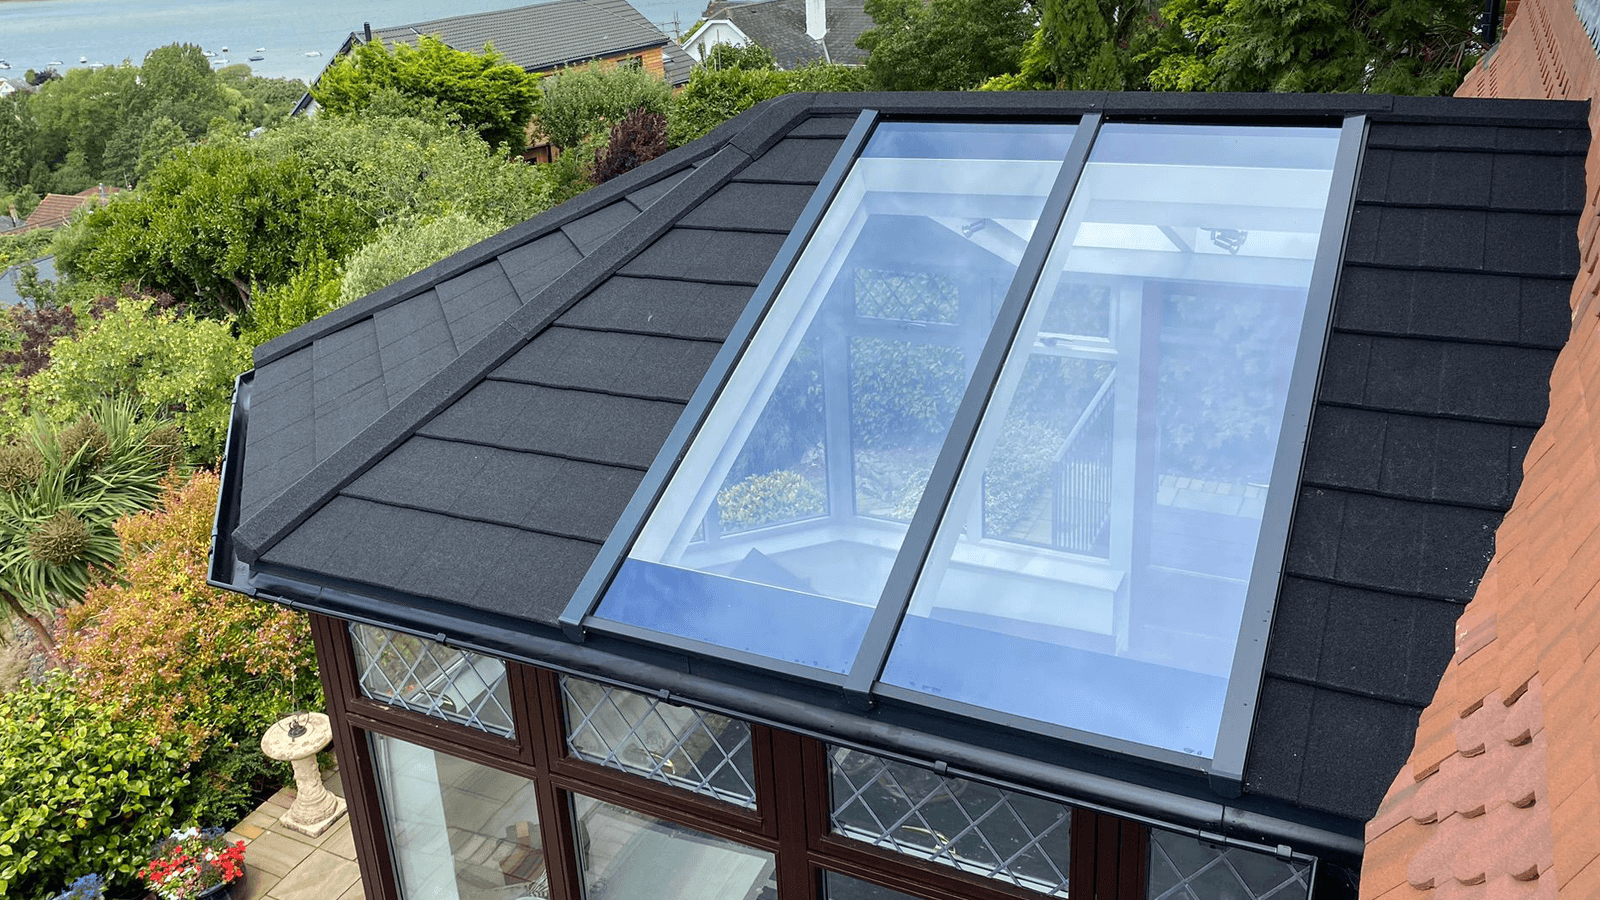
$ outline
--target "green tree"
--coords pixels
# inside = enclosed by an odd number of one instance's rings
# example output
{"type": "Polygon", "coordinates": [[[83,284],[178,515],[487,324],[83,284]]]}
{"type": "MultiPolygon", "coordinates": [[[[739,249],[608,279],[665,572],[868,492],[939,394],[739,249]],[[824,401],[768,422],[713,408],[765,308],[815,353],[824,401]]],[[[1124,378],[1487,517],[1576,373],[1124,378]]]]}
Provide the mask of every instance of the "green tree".
{"type": "Polygon", "coordinates": [[[1463,0],[1401,0],[1376,6],[1345,0],[1233,0],[1226,8],[1226,33],[1210,60],[1215,89],[1322,92],[1349,91],[1427,95],[1449,95],[1476,61],[1473,27],[1480,4],[1463,0]]]}
{"type": "MultiPolygon", "coordinates": [[[[6,97],[0,97],[0,187],[10,191],[22,187],[31,166],[30,151],[36,129],[25,95],[19,92],[6,97]]],[[[6,209],[0,207],[0,214],[6,213],[6,209]]]]}
{"type": "Polygon", "coordinates": [[[112,525],[122,515],[152,506],[160,492],[162,478],[175,461],[176,431],[139,418],[132,402],[102,400],[92,412],[62,427],[37,415],[25,432],[0,448],[0,604],[31,629],[52,661],[61,664],[54,640],[39,616],[81,599],[97,568],[115,567],[121,553],[112,525]]]}
{"type": "Polygon", "coordinates": [[[491,146],[509,145],[514,152],[525,147],[525,128],[539,106],[538,76],[524,72],[487,44],[481,54],[458,51],[432,36],[421,36],[415,48],[401,43],[391,50],[379,40],[363,44],[328,67],[310,93],[325,110],[339,115],[364,111],[379,92],[385,89],[436,100],[444,110],[458,118],[462,125],[472,128],[491,146]]]}
{"type": "Polygon", "coordinates": [[[246,308],[252,283],[278,283],[322,245],[337,257],[360,243],[366,225],[349,200],[322,193],[301,161],[264,155],[259,148],[236,141],[220,141],[182,149],[157,168],[136,194],[119,196],[86,218],[87,236],[58,255],[59,266],[68,273],[117,283],[132,282],[143,290],[164,291],[186,299],[205,315],[237,314],[246,308]]]}
{"type": "Polygon", "coordinates": [[[1146,87],[1148,71],[1155,64],[1147,52],[1155,39],[1152,8],[1148,0],[1040,0],[1035,6],[1039,21],[1024,49],[1019,73],[999,76],[983,85],[988,89],[1128,90],[1146,87]]]}
{"type": "Polygon", "coordinates": [[[587,138],[605,135],[614,124],[638,108],[665,115],[672,103],[671,90],[665,83],[644,70],[621,66],[590,64],[583,67],[567,69],[546,79],[542,104],[539,111],[539,128],[552,144],[563,149],[573,148],[587,138]]]}
{"type": "Polygon", "coordinates": [[[959,90],[973,88],[996,76],[1017,71],[1022,62],[1022,51],[1034,27],[1033,13],[1026,0],[866,0],[866,10],[876,25],[858,37],[857,45],[868,52],[866,67],[875,88],[886,90],[959,90]]]}

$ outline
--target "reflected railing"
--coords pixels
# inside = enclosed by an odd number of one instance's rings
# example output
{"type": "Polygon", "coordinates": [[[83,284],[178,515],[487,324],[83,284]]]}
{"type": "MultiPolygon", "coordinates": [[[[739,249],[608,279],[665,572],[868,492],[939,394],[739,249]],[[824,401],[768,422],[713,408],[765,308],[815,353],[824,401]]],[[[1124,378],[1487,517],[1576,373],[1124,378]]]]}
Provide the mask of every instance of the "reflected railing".
{"type": "Polygon", "coordinates": [[[1048,528],[1046,532],[1042,497],[1038,514],[1008,526],[996,523],[985,484],[983,537],[1108,558],[1111,519],[1114,374],[1106,378],[1062,441],[1050,463],[1048,473],[1048,528]]]}

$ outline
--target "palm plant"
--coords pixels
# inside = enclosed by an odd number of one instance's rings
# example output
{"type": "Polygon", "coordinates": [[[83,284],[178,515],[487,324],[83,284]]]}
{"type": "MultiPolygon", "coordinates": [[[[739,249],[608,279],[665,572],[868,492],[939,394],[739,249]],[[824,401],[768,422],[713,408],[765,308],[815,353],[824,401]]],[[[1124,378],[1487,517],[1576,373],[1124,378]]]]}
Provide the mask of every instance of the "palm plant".
{"type": "Polygon", "coordinates": [[[50,661],[59,666],[61,661],[52,636],[40,616],[79,600],[99,572],[115,568],[122,548],[112,526],[120,516],[152,507],[160,495],[163,479],[182,459],[182,437],[174,427],[141,419],[133,401],[104,399],[94,413],[60,426],[37,414],[26,431],[0,449],[0,603],[33,631],[50,661]]]}

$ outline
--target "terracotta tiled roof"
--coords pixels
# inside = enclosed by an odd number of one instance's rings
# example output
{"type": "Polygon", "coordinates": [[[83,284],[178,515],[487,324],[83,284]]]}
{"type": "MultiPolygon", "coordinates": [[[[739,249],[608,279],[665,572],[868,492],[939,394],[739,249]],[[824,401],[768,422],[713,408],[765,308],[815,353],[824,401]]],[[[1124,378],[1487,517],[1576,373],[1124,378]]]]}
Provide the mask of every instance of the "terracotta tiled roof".
{"type": "MultiPolygon", "coordinates": [[[[1522,490],[1496,535],[1496,555],[1457,627],[1457,651],[1420,723],[1413,750],[1367,830],[1368,845],[1360,890],[1364,898],[1600,898],[1600,607],[1600,399],[1600,248],[1595,239],[1600,226],[1600,144],[1595,144],[1587,159],[1588,203],[1579,230],[1582,271],[1572,289],[1573,330],[1552,374],[1550,415],[1528,451],[1522,490]]],[[[1569,1],[1522,0],[1500,46],[1465,80],[1462,95],[1531,98],[1593,98],[1600,83],[1600,62],[1569,1]]],[[[1591,133],[1600,120],[1591,109],[1591,133]]]]}
{"type": "Polygon", "coordinates": [[[78,208],[96,198],[116,193],[120,188],[102,186],[87,189],[77,194],[70,195],[47,193],[27,219],[22,231],[44,228],[56,227],[66,223],[78,208]]]}

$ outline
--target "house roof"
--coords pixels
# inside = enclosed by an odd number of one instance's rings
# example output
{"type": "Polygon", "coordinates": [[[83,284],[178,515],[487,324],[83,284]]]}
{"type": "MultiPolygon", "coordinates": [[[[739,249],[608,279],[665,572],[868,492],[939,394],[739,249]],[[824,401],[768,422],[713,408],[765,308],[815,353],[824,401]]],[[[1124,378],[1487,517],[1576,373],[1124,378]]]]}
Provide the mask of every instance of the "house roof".
{"type": "Polygon", "coordinates": [[[1377,808],[1454,647],[1453,626],[1492,552],[1494,531],[1514,497],[1531,437],[1546,415],[1546,380],[1567,332],[1566,290],[1578,266],[1573,240],[1587,140],[1584,105],[1338,96],[1041,94],[991,95],[791,95],[742,115],[703,139],[260,349],[237,400],[213,576],[217,583],[317,610],[425,633],[491,652],[637,680],[643,671],[687,696],[800,730],[856,729],[862,740],[917,742],[956,765],[965,750],[946,736],[986,748],[982,764],[1016,765],[1005,777],[1138,813],[1271,843],[1301,841],[1347,860],[1359,852],[1361,826],[1377,808]],[[695,393],[863,107],[906,118],[1180,114],[1296,123],[1366,114],[1370,126],[1351,216],[1256,717],[1238,798],[1219,798],[1204,780],[998,730],[908,717],[895,710],[851,711],[832,692],[763,681],[753,695],[726,688],[732,676],[713,663],[609,639],[571,643],[557,625],[579,587],[695,393]]]}
{"type": "Polygon", "coordinates": [[[712,2],[701,17],[706,20],[723,19],[731,22],[753,41],[772,52],[780,69],[791,69],[821,60],[839,64],[860,65],[865,63],[866,52],[855,45],[856,38],[874,25],[861,0],[827,0],[825,14],[827,32],[819,42],[807,34],[806,0],[756,0],[756,2],[712,2]]]}
{"type": "Polygon", "coordinates": [[[70,195],[47,193],[27,218],[22,230],[57,227],[66,223],[78,208],[96,199],[104,200],[111,194],[119,192],[120,188],[101,185],[70,195]]]}
{"type": "MultiPolygon", "coordinates": [[[[391,45],[402,43],[413,44],[420,35],[436,35],[454,49],[479,53],[489,42],[511,61],[528,71],[542,71],[634,50],[670,46],[670,39],[625,0],[550,0],[528,6],[446,18],[372,30],[373,37],[391,45]]],[[[352,34],[352,40],[359,40],[362,35],[352,34]]]]}

